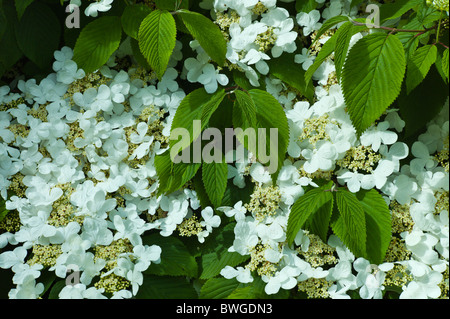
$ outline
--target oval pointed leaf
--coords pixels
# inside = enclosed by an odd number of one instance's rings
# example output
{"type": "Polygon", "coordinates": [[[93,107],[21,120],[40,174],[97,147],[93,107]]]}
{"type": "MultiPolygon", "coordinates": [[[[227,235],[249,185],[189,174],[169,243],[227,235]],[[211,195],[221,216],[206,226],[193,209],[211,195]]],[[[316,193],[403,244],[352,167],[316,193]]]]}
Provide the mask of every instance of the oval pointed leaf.
{"type": "Polygon", "coordinates": [[[36,64],[39,68],[44,69],[50,67],[53,60],[53,54],[55,50],[59,49],[61,30],[60,22],[54,12],[44,3],[38,2],[34,2],[26,8],[18,25],[16,32],[17,44],[26,57],[36,64]]]}
{"type": "Polygon", "coordinates": [[[130,5],[125,8],[123,13],[121,17],[122,26],[125,33],[132,38],[137,40],[139,31],[140,25],[145,18],[151,13],[152,9],[146,5],[140,4],[141,5],[130,5]]]}
{"type": "Polygon", "coordinates": [[[179,13],[183,22],[193,37],[199,42],[201,46],[211,58],[213,60],[221,66],[225,63],[225,59],[227,50],[227,43],[219,27],[206,17],[198,13],[185,10],[180,10],[179,13]]]}
{"type": "Polygon", "coordinates": [[[448,80],[449,78],[449,49],[446,49],[443,54],[442,59],[442,69],[444,73],[448,80]]]}
{"type": "MultiPolygon", "coordinates": [[[[256,117],[258,134],[260,129],[265,129],[266,133],[265,156],[270,155],[270,161],[273,161],[272,155],[277,153],[277,170],[271,177],[276,180],[278,171],[282,167],[286,154],[289,141],[289,128],[287,118],[282,106],[269,92],[256,89],[248,91],[256,109],[256,117]],[[272,139],[271,129],[275,129],[277,133],[275,137],[272,139]]],[[[259,134],[258,135],[258,152],[254,153],[258,159],[264,162],[261,151],[264,153],[264,150],[259,150],[259,134]]]]}
{"type": "Polygon", "coordinates": [[[330,191],[326,192],[324,188],[320,187],[311,190],[307,192],[296,201],[292,207],[289,214],[286,234],[288,243],[291,244],[294,240],[297,234],[311,216],[320,210],[322,206],[330,204],[328,203],[334,199],[330,191]]]}
{"type": "Polygon", "coordinates": [[[406,67],[405,54],[402,44],[398,38],[384,33],[373,33],[359,40],[351,49],[345,62],[342,74],[342,87],[345,100],[348,107],[348,112],[358,134],[362,134],[367,128],[371,126],[394,101],[400,92],[406,67]]]}
{"type": "MultiPolygon", "coordinates": [[[[203,87],[192,92],[185,97],[180,104],[177,110],[171,126],[171,131],[177,128],[185,128],[189,133],[190,139],[181,143],[180,150],[184,150],[187,147],[200,136],[202,130],[207,126],[212,115],[219,106],[225,96],[225,92],[222,88],[213,94],[208,94],[203,87]],[[201,121],[201,125],[200,130],[196,130],[194,121],[201,121]]],[[[176,140],[170,140],[170,146],[172,147],[179,142],[176,140]]]]}
{"type": "Polygon", "coordinates": [[[357,197],[362,206],[365,213],[367,236],[367,245],[366,249],[368,258],[371,263],[378,264],[382,263],[385,255],[390,243],[392,235],[391,230],[391,214],[388,206],[383,198],[376,190],[373,189],[369,191],[361,191],[356,194],[357,197]]]}
{"type": "Polygon", "coordinates": [[[162,78],[167,68],[171,56],[176,44],[176,24],[172,14],[166,11],[156,10],[148,15],[142,22],[140,26],[138,35],[140,50],[160,79],[162,78]]]}
{"type": "Polygon", "coordinates": [[[356,197],[356,195],[348,191],[340,190],[336,194],[336,201],[340,216],[336,222],[332,226],[335,233],[350,250],[357,256],[366,257],[366,226],[365,215],[363,207],[356,197]]]}
{"type": "Polygon", "coordinates": [[[120,18],[113,16],[103,16],[89,23],[81,32],[74,49],[74,55],[73,60],[87,73],[95,71],[105,64],[111,56],[119,47],[122,33],[120,18]]]}
{"type": "Polygon", "coordinates": [[[410,58],[407,65],[406,84],[408,94],[422,82],[425,78],[434,62],[436,61],[437,53],[437,47],[434,45],[425,45],[417,50],[410,58]]]}
{"type": "Polygon", "coordinates": [[[220,207],[227,185],[228,164],[224,162],[222,163],[214,163],[216,162],[208,163],[204,162],[202,165],[202,178],[206,192],[214,207],[220,207]]]}

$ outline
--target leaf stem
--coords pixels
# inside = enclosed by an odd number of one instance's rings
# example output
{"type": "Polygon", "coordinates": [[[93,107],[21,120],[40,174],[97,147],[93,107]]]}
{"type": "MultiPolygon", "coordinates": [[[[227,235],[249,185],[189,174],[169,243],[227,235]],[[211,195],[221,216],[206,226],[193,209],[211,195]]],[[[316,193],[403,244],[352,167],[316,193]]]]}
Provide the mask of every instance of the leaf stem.
{"type": "Polygon", "coordinates": [[[441,25],[442,15],[442,11],[440,11],[440,15],[439,19],[438,26],[436,34],[436,43],[440,42],[439,41],[439,36],[441,25]]]}
{"type": "MultiPolygon", "coordinates": [[[[436,25],[430,28],[426,28],[422,30],[412,29],[400,29],[382,26],[374,26],[375,29],[381,29],[389,31],[391,31],[391,33],[402,32],[420,33],[424,33],[435,29],[438,27],[436,25]]],[[[357,26],[364,26],[367,24],[359,22],[355,21],[352,21],[353,24],[357,26]]]]}

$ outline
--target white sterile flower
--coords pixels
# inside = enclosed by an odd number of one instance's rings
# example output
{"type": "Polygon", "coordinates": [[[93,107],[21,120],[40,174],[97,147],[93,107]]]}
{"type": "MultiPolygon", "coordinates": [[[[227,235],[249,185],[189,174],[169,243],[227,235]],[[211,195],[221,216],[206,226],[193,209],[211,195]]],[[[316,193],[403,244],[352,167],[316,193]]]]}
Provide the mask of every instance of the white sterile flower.
{"type": "Polygon", "coordinates": [[[161,80],[161,81],[158,82],[157,87],[159,91],[163,94],[164,94],[168,91],[172,92],[176,92],[179,88],[179,86],[176,80],[178,76],[178,71],[174,68],[168,68],[164,74],[161,80]]]}
{"type": "Polygon", "coordinates": [[[30,274],[24,278],[22,284],[18,285],[15,289],[11,289],[8,295],[9,299],[36,299],[43,293],[44,289],[44,283],[37,283],[34,277],[30,274]]]}
{"type": "Polygon", "coordinates": [[[278,176],[277,184],[282,194],[281,201],[287,205],[291,205],[304,193],[303,186],[309,185],[310,181],[307,177],[300,177],[299,171],[295,166],[291,165],[284,165],[281,169],[278,176]]]}
{"type": "Polygon", "coordinates": [[[303,123],[305,120],[310,118],[313,113],[313,109],[310,106],[309,102],[305,101],[299,101],[301,102],[296,102],[291,110],[287,110],[286,113],[286,117],[289,119],[294,123],[301,128],[302,126],[303,128],[303,123]]]}
{"type": "Polygon", "coordinates": [[[396,171],[400,171],[400,160],[404,159],[405,158],[409,155],[409,148],[407,144],[402,142],[397,142],[392,145],[393,146],[388,147],[387,145],[381,145],[379,151],[380,154],[383,155],[383,158],[390,161],[394,164],[394,170],[396,171]]]}
{"type": "Polygon", "coordinates": [[[286,266],[284,268],[276,272],[276,274],[269,279],[265,287],[265,292],[269,295],[278,293],[279,289],[282,288],[287,290],[291,289],[297,285],[297,280],[296,278],[300,275],[301,271],[298,267],[286,266]]]}
{"type": "Polygon", "coordinates": [[[242,221],[237,223],[234,229],[235,238],[232,247],[228,250],[237,252],[242,255],[247,255],[250,253],[250,249],[257,245],[258,239],[256,228],[256,222],[249,220],[245,220],[247,221],[242,221]]]}
{"type": "Polygon", "coordinates": [[[30,265],[26,263],[22,264],[23,263],[19,263],[12,267],[12,270],[15,274],[12,279],[13,283],[16,284],[23,284],[23,283],[29,275],[36,279],[40,277],[41,273],[40,269],[43,269],[43,265],[39,264],[30,265]]]}
{"type": "Polygon", "coordinates": [[[296,18],[299,25],[304,27],[303,29],[303,33],[306,37],[307,36],[316,30],[318,30],[322,25],[323,24],[319,23],[320,17],[320,12],[317,10],[313,10],[308,13],[304,12],[300,12],[297,16],[296,18]]]}
{"type": "Polygon", "coordinates": [[[336,70],[334,62],[330,61],[331,60],[327,60],[321,64],[314,73],[312,78],[317,81],[318,81],[318,83],[325,86],[328,83],[329,75],[336,70]]]}
{"type": "Polygon", "coordinates": [[[388,182],[383,190],[384,193],[388,194],[400,204],[403,205],[410,203],[412,197],[419,189],[415,179],[403,174],[402,174],[394,178],[393,182],[388,182]]]}
{"type": "Polygon", "coordinates": [[[240,52],[248,49],[250,45],[253,45],[258,35],[267,31],[267,25],[260,22],[256,22],[242,29],[240,25],[236,23],[232,23],[229,28],[230,40],[229,44],[231,48],[237,52],[240,52]]]}
{"type": "Polygon", "coordinates": [[[240,62],[250,65],[254,64],[256,68],[260,73],[264,75],[268,74],[269,71],[269,67],[265,60],[270,60],[270,57],[266,54],[253,48],[247,52],[247,53],[244,59],[243,58],[240,62]]]}
{"type": "Polygon", "coordinates": [[[308,161],[305,162],[303,167],[306,172],[312,174],[318,170],[327,171],[332,169],[334,165],[336,158],[336,149],[330,141],[322,140],[318,142],[317,141],[315,149],[311,150],[309,149],[305,149],[301,152],[302,156],[308,161]]]}
{"type": "Polygon", "coordinates": [[[207,207],[201,211],[201,215],[203,219],[204,220],[199,223],[203,226],[206,227],[207,231],[210,232],[212,231],[212,228],[216,228],[220,226],[221,220],[219,216],[215,215],[213,210],[211,207],[207,207]]]}
{"type": "Polygon", "coordinates": [[[406,124],[404,120],[400,117],[396,109],[390,109],[386,111],[388,113],[384,120],[388,121],[390,124],[390,128],[394,128],[397,132],[402,132],[406,124]]]}
{"type": "Polygon", "coordinates": [[[85,15],[88,16],[96,17],[98,16],[98,12],[104,12],[109,11],[114,0],[101,0],[90,4],[85,10],[85,15]]]}
{"type": "Polygon", "coordinates": [[[65,84],[70,84],[76,80],[82,79],[85,75],[85,74],[84,70],[78,68],[77,64],[74,61],[70,60],[66,60],[63,65],[57,73],[57,81],[62,83],[65,84]]]}
{"type": "Polygon", "coordinates": [[[390,161],[386,160],[381,160],[378,164],[375,170],[370,174],[362,176],[361,183],[361,188],[368,190],[374,187],[381,189],[385,185],[387,181],[389,176],[393,173],[395,168],[394,164],[390,161]]]}
{"type": "Polygon", "coordinates": [[[418,261],[410,259],[412,260],[400,262],[402,265],[406,265],[407,268],[413,277],[415,279],[407,284],[409,285],[402,287],[403,291],[400,295],[399,299],[435,299],[442,295],[441,288],[438,286],[441,284],[443,277],[441,273],[433,270],[428,266],[418,261]]]}
{"type": "Polygon", "coordinates": [[[113,240],[113,235],[112,231],[108,228],[107,221],[103,219],[96,219],[86,216],[83,221],[83,230],[81,234],[81,239],[90,241],[94,245],[101,245],[105,246],[110,245],[113,240]]]}
{"type": "Polygon", "coordinates": [[[258,236],[263,244],[270,244],[276,242],[281,242],[285,240],[286,235],[284,231],[285,222],[285,218],[281,216],[278,216],[275,221],[269,224],[260,223],[256,226],[256,229],[258,236]]]}
{"type": "Polygon", "coordinates": [[[0,255],[0,267],[4,269],[8,269],[18,264],[23,264],[24,260],[27,255],[27,251],[24,247],[21,246],[17,247],[12,251],[6,251],[1,254],[0,255]]]}
{"type": "Polygon", "coordinates": [[[315,56],[310,54],[310,52],[307,48],[303,48],[301,54],[296,54],[295,57],[295,63],[302,64],[302,68],[306,71],[314,62],[315,58],[315,56]]]}
{"type": "Polygon", "coordinates": [[[71,60],[73,56],[73,50],[69,47],[65,46],[61,48],[61,50],[54,51],[54,56],[55,60],[53,63],[53,69],[56,73],[57,72],[63,68],[65,64],[65,62],[71,60]]]}
{"type": "Polygon", "coordinates": [[[392,269],[394,265],[391,263],[387,263],[379,265],[370,264],[370,262],[363,258],[358,258],[353,264],[355,269],[358,273],[356,277],[358,286],[360,286],[360,291],[359,291],[361,298],[366,299],[381,299],[384,288],[383,284],[386,272],[392,269]]]}
{"type": "Polygon", "coordinates": [[[437,162],[434,157],[435,156],[430,155],[429,151],[427,147],[423,142],[417,141],[412,146],[411,152],[415,157],[410,163],[410,170],[413,175],[418,175],[423,172],[431,170],[437,166],[437,162]]]}
{"type": "Polygon", "coordinates": [[[219,70],[215,68],[213,64],[206,64],[202,69],[202,73],[198,78],[198,82],[199,82],[204,85],[206,91],[211,94],[217,91],[218,85],[218,83],[223,86],[228,85],[229,81],[228,77],[224,74],[219,74],[219,70]]]}
{"type": "Polygon", "coordinates": [[[131,292],[128,290],[124,289],[119,291],[114,292],[112,297],[110,298],[113,299],[129,299],[133,297],[132,292],[131,292]]]}
{"type": "Polygon", "coordinates": [[[116,206],[116,199],[112,198],[106,200],[106,192],[101,189],[97,189],[93,195],[86,203],[86,207],[89,215],[97,217],[101,219],[105,219],[108,212],[112,211],[116,206]]]}
{"type": "Polygon", "coordinates": [[[339,183],[347,185],[349,191],[353,193],[357,193],[361,188],[361,183],[365,175],[360,173],[346,170],[343,170],[339,172],[337,178],[339,183]]]}
{"type": "Polygon", "coordinates": [[[227,217],[234,217],[236,221],[244,221],[245,217],[245,215],[247,211],[242,201],[240,201],[235,204],[233,208],[231,207],[219,207],[218,209],[219,211],[223,211],[227,217]]]}
{"type": "Polygon", "coordinates": [[[138,258],[135,264],[135,269],[139,271],[145,271],[149,267],[152,262],[157,264],[161,261],[160,257],[162,251],[160,247],[156,245],[149,246],[145,245],[138,245],[133,248],[133,255],[138,258]]]}
{"type": "Polygon", "coordinates": [[[329,6],[323,10],[322,17],[326,20],[327,20],[333,17],[338,16],[341,14],[342,9],[342,5],[341,0],[331,0],[329,6]]]}
{"type": "Polygon", "coordinates": [[[433,247],[438,243],[439,239],[431,234],[422,232],[421,230],[414,230],[410,233],[406,233],[404,237],[407,249],[413,253],[417,260],[429,265],[432,265],[438,262],[439,256],[433,247]]]}
{"type": "Polygon", "coordinates": [[[283,52],[293,53],[297,48],[295,41],[298,36],[297,32],[293,31],[294,23],[293,19],[289,18],[282,21],[278,27],[274,29],[274,33],[276,37],[275,43],[271,50],[271,53],[274,58],[277,58],[281,56],[283,52]]]}
{"type": "Polygon", "coordinates": [[[389,122],[385,121],[380,123],[376,126],[373,126],[367,130],[362,134],[360,139],[362,145],[367,146],[371,146],[374,151],[377,152],[382,144],[391,145],[397,142],[398,136],[395,132],[389,131],[388,130],[390,126],[389,122]]]}
{"type": "Polygon", "coordinates": [[[242,267],[240,267],[234,268],[230,266],[226,266],[226,267],[222,269],[220,273],[223,277],[227,279],[231,279],[236,278],[237,281],[241,283],[248,283],[253,282],[253,278],[251,275],[250,269],[242,267]]]}
{"type": "Polygon", "coordinates": [[[267,184],[271,182],[272,181],[271,177],[269,173],[262,164],[258,163],[253,163],[250,168],[250,174],[253,179],[257,182],[263,184],[267,184]]]}
{"type": "Polygon", "coordinates": [[[112,100],[116,103],[122,103],[125,101],[125,97],[130,93],[129,75],[125,71],[121,70],[115,77],[113,81],[110,85],[111,92],[111,96],[112,100]]]}

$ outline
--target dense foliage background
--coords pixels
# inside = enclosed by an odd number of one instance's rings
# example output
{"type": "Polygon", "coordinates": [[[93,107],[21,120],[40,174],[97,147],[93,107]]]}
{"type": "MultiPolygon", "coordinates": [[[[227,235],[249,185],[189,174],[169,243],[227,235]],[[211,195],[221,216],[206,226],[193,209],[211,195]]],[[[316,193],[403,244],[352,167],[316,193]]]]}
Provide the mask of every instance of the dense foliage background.
{"type": "Polygon", "coordinates": [[[448,133],[448,57],[449,35],[448,1],[266,0],[156,0],[134,1],[0,0],[0,256],[1,296],[5,298],[207,298],[448,298],[448,133]],[[228,137],[234,127],[233,148],[221,144],[213,162],[174,163],[170,155],[188,149],[192,158],[196,157],[196,139],[202,136],[201,149],[209,145],[208,127],[221,130],[218,139],[228,137]],[[238,129],[264,129],[277,128],[278,135],[258,136],[253,144],[238,129]],[[276,156],[276,172],[268,174],[269,159],[259,151],[265,147],[276,156]],[[188,141],[173,139],[170,134],[181,127],[191,133],[188,141]]]}

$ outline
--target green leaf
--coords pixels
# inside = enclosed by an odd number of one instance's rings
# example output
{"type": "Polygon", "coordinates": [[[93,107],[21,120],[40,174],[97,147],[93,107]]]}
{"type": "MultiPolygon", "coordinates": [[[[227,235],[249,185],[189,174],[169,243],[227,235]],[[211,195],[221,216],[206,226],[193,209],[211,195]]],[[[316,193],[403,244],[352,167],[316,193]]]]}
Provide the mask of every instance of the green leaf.
{"type": "Polygon", "coordinates": [[[227,49],[227,43],[219,27],[210,20],[201,14],[185,10],[179,10],[178,13],[181,17],[185,25],[193,37],[198,41],[201,46],[211,58],[211,59],[221,66],[224,66],[227,49]]]}
{"type": "Polygon", "coordinates": [[[171,131],[177,128],[185,128],[189,133],[189,140],[180,140],[170,139],[170,147],[178,146],[178,152],[187,148],[191,145],[191,143],[201,136],[201,132],[208,126],[210,118],[215,111],[219,106],[225,96],[225,90],[220,89],[213,94],[208,94],[203,87],[199,89],[195,90],[186,96],[182,101],[178,107],[172,123],[171,131]],[[200,125],[200,129],[197,129],[195,121],[201,121],[200,125]]]}
{"type": "Polygon", "coordinates": [[[336,25],[343,22],[349,21],[349,17],[345,16],[335,16],[325,21],[317,32],[317,33],[313,42],[311,43],[313,44],[319,39],[321,35],[322,35],[330,29],[336,25]]]}
{"type": "Polygon", "coordinates": [[[209,163],[203,162],[202,167],[202,178],[206,192],[214,207],[219,207],[221,204],[227,185],[227,181],[228,165],[226,162],[218,163],[213,162],[209,163]]]}
{"type": "Polygon", "coordinates": [[[205,282],[201,289],[199,299],[223,299],[230,295],[240,284],[236,279],[216,278],[211,278],[205,282]]]}
{"type": "Polygon", "coordinates": [[[316,8],[318,4],[316,0],[296,0],[296,11],[299,12],[304,12],[308,13],[316,8]]]}
{"type": "Polygon", "coordinates": [[[27,8],[34,0],[15,0],[15,4],[17,12],[18,19],[20,20],[22,17],[22,16],[27,8]]]}
{"type": "Polygon", "coordinates": [[[4,12],[3,5],[3,0],[0,0],[0,39],[2,39],[7,27],[7,24],[8,22],[4,12]]]}
{"type": "Polygon", "coordinates": [[[64,280],[59,280],[53,284],[50,290],[48,298],[49,299],[53,300],[54,299],[60,299],[59,296],[59,295],[63,288],[67,286],[66,281],[64,280]]]}
{"type": "Polygon", "coordinates": [[[278,78],[293,88],[297,90],[311,102],[315,94],[314,87],[312,83],[307,84],[305,81],[305,72],[301,65],[294,62],[294,54],[285,54],[280,57],[276,59],[271,59],[268,63],[270,70],[270,74],[278,78]]]}
{"type": "MultiPolygon", "coordinates": [[[[2,6],[2,10],[0,14],[0,28],[3,29],[3,36],[0,37],[0,68],[2,67],[6,70],[13,66],[23,55],[20,49],[17,44],[15,32],[18,27],[18,20],[17,15],[15,11],[14,6],[11,1],[9,2],[4,2],[2,6]],[[4,19],[2,22],[2,12],[4,19]]],[[[0,71],[0,76],[2,73],[0,69],[0,71]]]]}
{"type": "Polygon", "coordinates": [[[210,200],[206,192],[202,179],[202,174],[201,170],[199,170],[193,179],[193,183],[194,189],[196,192],[202,208],[204,208],[212,205],[210,200]]]}
{"type": "Polygon", "coordinates": [[[202,246],[202,253],[201,258],[202,272],[199,279],[209,279],[219,275],[222,269],[227,266],[236,267],[250,258],[250,256],[243,256],[236,252],[229,252],[228,248],[232,246],[235,237],[234,232],[235,223],[230,223],[223,227],[221,232],[214,232],[212,235],[208,236],[205,242],[202,246]]]}
{"type": "Polygon", "coordinates": [[[411,93],[407,95],[405,84],[403,90],[398,99],[398,103],[401,117],[405,122],[405,135],[411,138],[423,132],[428,122],[437,116],[444,105],[448,97],[448,88],[446,84],[442,79],[435,66],[432,66],[423,82],[418,85],[411,93]]]}
{"type": "Polygon", "coordinates": [[[400,17],[408,11],[419,5],[424,1],[421,0],[398,0],[388,3],[386,3],[380,7],[380,21],[381,23],[387,20],[391,20],[400,17]]]}
{"type": "Polygon", "coordinates": [[[94,20],[84,27],[80,34],[75,46],[73,60],[87,73],[95,71],[105,64],[111,56],[119,47],[122,33],[120,19],[119,17],[111,16],[104,16],[94,20]]]}
{"type": "Polygon", "coordinates": [[[336,194],[336,201],[340,216],[332,226],[334,232],[342,241],[355,255],[365,257],[366,255],[366,223],[364,209],[354,193],[341,189],[336,194]]]}
{"type": "Polygon", "coordinates": [[[314,234],[318,235],[324,243],[327,242],[327,237],[329,229],[331,217],[333,211],[334,203],[334,196],[328,196],[329,200],[319,207],[315,213],[309,219],[307,228],[314,234]]]}
{"type": "MultiPolygon", "coordinates": [[[[329,208],[329,202],[333,200],[333,197],[330,191],[325,191],[327,187],[318,187],[320,188],[315,188],[307,192],[299,198],[296,201],[291,208],[289,215],[286,233],[287,240],[289,244],[292,244],[296,236],[299,231],[305,224],[311,216],[317,212],[322,209],[326,212],[329,208]],[[326,206],[322,208],[325,204],[326,206]]],[[[323,227],[315,227],[320,229],[323,227]]]]}
{"type": "Polygon", "coordinates": [[[176,44],[176,24],[172,14],[166,11],[156,10],[148,15],[142,22],[139,29],[138,39],[140,48],[142,53],[158,76],[161,79],[167,68],[171,56],[176,44]]]}
{"type": "Polygon", "coordinates": [[[245,188],[240,188],[233,183],[233,179],[229,179],[228,184],[224,196],[222,200],[222,206],[234,206],[235,203],[241,201],[245,204],[250,202],[250,197],[253,192],[254,188],[254,184],[251,182],[250,178],[245,178],[245,188]]]}
{"type": "Polygon", "coordinates": [[[154,234],[146,235],[143,238],[143,243],[149,246],[156,245],[161,247],[161,262],[158,264],[152,263],[144,273],[147,274],[162,276],[178,276],[197,277],[198,273],[198,267],[195,258],[191,255],[186,247],[181,240],[173,236],[167,237],[163,237],[158,233],[154,234]]]}
{"type": "Polygon", "coordinates": [[[20,49],[24,54],[28,58],[40,68],[45,69],[51,68],[51,64],[53,60],[53,55],[55,50],[59,49],[61,33],[61,28],[60,21],[52,10],[45,3],[39,2],[35,2],[28,6],[21,19],[16,30],[17,43],[20,49]]]}
{"type": "MultiPolygon", "coordinates": [[[[239,141],[248,148],[264,165],[269,164],[263,155],[277,155],[277,163],[271,163],[275,158],[269,158],[270,165],[277,164],[276,172],[272,174],[272,177],[275,182],[279,171],[283,164],[285,157],[289,140],[289,128],[287,119],[283,108],[277,100],[268,92],[256,89],[253,89],[248,92],[251,99],[255,106],[256,114],[256,136],[256,145],[248,145],[243,138],[243,134],[239,134],[237,137],[239,141]],[[260,141],[259,128],[266,132],[265,150],[260,148],[258,144],[263,144],[263,141],[260,141]],[[275,129],[277,133],[276,138],[275,136],[272,140],[270,132],[271,129],[275,129]]],[[[245,131],[248,127],[241,127],[245,131]]]]}
{"type": "Polygon", "coordinates": [[[233,108],[232,116],[233,118],[233,126],[236,128],[241,128],[245,129],[251,127],[256,128],[257,126],[256,111],[256,107],[254,103],[249,94],[245,92],[240,90],[236,90],[235,93],[236,99],[233,108]]]}
{"type": "Polygon", "coordinates": [[[314,74],[320,66],[331,54],[335,49],[337,34],[341,28],[339,28],[337,32],[329,39],[328,39],[322,47],[315,59],[313,64],[308,68],[305,74],[305,81],[306,85],[310,85],[311,80],[314,74]]]}
{"type": "Polygon", "coordinates": [[[334,60],[336,71],[337,78],[339,79],[341,78],[342,68],[346,59],[351,38],[357,33],[362,31],[366,29],[366,26],[360,26],[354,25],[350,22],[347,22],[340,27],[336,33],[336,39],[334,60]]]}
{"type": "Polygon", "coordinates": [[[161,194],[167,191],[171,186],[173,182],[173,163],[170,157],[169,151],[155,156],[154,163],[156,171],[158,176],[159,182],[158,194],[161,194]]]}
{"type": "Polygon", "coordinates": [[[149,71],[151,68],[146,59],[142,54],[140,50],[138,41],[134,39],[130,39],[130,45],[132,50],[133,56],[133,57],[141,67],[142,67],[149,71]]]}
{"type": "Polygon", "coordinates": [[[443,72],[447,78],[448,81],[449,77],[449,49],[447,48],[444,52],[442,58],[442,68],[443,72]]]}
{"type": "Polygon", "coordinates": [[[385,255],[390,243],[392,237],[391,226],[391,217],[390,210],[384,199],[376,190],[373,189],[368,191],[363,190],[357,193],[356,196],[362,206],[365,213],[366,226],[367,236],[366,234],[367,242],[366,250],[368,259],[372,264],[381,264],[384,260],[385,255]]]}
{"type": "Polygon", "coordinates": [[[342,87],[349,114],[358,134],[362,134],[395,100],[400,92],[406,67],[405,56],[402,44],[397,37],[388,35],[384,33],[373,33],[359,40],[351,49],[345,62],[342,77],[342,87]]]}
{"type": "Polygon", "coordinates": [[[140,26],[143,20],[151,13],[152,9],[146,5],[140,4],[130,5],[126,6],[123,13],[121,17],[122,28],[127,35],[136,40],[138,39],[138,35],[140,26]]]}
{"type": "Polygon", "coordinates": [[[406,81],[407,93],[408,94],[419,84],[424,80],[431,67],[436,60],[437,54],[437,49],[435,45],[425,45],[417,50],[410,58],[407,65],[406,81]]]}
{"type": "Polygon", "coordinates": [[[155,167],[157,174],[159,178],[159,183],[158,194],[168,193],[169,194],[178,190],[183,186],[190,180],[195,176],[201,165],[201,163],[173,163],[169,153],[167,150],[165,153],[161,154],[155,156],[155,167]]]}
{"type": "Polygon", "coordinates": [[[135,297],[137,299],[197,299],[198,296],[192,284],[184,277],[171,277],[163,276],[145,275],[144,273],[143,283],[135,297]]]}

